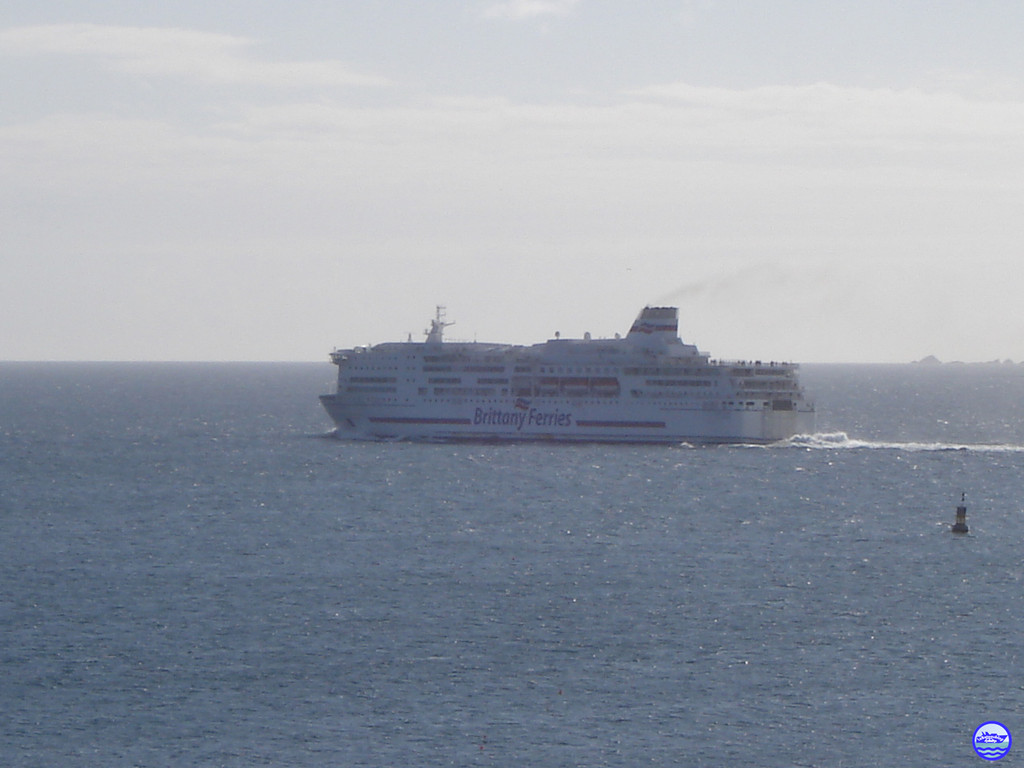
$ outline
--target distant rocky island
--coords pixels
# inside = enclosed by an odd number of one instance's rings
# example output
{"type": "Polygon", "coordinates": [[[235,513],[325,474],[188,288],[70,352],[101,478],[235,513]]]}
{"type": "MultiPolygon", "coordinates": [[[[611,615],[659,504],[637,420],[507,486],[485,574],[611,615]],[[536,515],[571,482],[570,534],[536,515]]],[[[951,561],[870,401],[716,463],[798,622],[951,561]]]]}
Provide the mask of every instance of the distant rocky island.
{"type": "Polygon", "coordinates": [[[943,362],[933,355],[929,355],[919,360],[913,361],[913,364],[922,365],[984,365],[988,366],[993,365],[1007,366],[1018,365],[1024,365],[1024,362],[1016,363],[1012,359],[986,361],[986,362],[967,363],[960,361],[943,362]]]}

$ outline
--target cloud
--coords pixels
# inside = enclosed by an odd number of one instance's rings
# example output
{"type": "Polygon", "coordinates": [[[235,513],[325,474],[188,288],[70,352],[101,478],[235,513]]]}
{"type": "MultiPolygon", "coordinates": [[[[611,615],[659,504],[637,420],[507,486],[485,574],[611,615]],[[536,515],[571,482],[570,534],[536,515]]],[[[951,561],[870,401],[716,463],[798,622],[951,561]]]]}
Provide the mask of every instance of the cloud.
{"type": "Polygon", "coordinates": [[[497,18],[519,20],[547,16],[561,16],[568,15],[578,4],[580,0],[509,0],[489,6],[484,10],[482,15],[486,18],[497,18]]]}
{"type": "MultiPolygon", "coordinates": [[[[272,91],[268,100],[234,101],[195,120],[176,120],[178,113],[131,115],[61,110],[24,122],[0,125],[0,165],[5,169],[0,223],[9,251],[29,256],[81,254],[130,262],[140,253],[178,280],[172,300],[188,306],[190,279],[201,267],[178,267],[179,254],[202,254],[227,265],[202,283],[230,283],[230,273],[251,268],[266,297],[279,285],[316,297],[323,315],[335,309],[333,285],[359,285],[360,302],[448,302],[462,318],[507,317],[522,311],[522,298],[563,311],[566,319],[538,315],[516,340],[530,342],[581,317],[607,317],[609,325],[585,328],[607,336],[647,301],[680,303],[688,314],[687,337],[718,355],[810,359],[880,359],[873,345],[889,325],[932,332],[931,306],[959,306],[942,292],[961,285],[978,306],[951,314],[950,324],[997,326],[1002,299],[985,312],[991,284],[1019,296],[1020,207],[1024,109],[1020,102],[971,100],[950,92],[845,88],[828,84],[727,90],[674,84],[623,94],[608,103],[532,103],[500,98],[398,98],[376,105],[272,91]],[[828,321],[831,336],[818,331],[825,311],[848,317],[875,306],[863,321],[828,321]],[[275,266],[298,258],[303,266],[284,280],[275,266]],[[752,324],[749,308],[771,306],[752,324]],[[976,266],[982,256],[995,265],[986,271],[976,266]],[[382,269],[396,281],[379,281],[382,269]]],[[[174,35],[175,44],[244,60],[253,45],[236,37],[174,35]]],[[[930,352],[949,360],[983,353],[893,337],[893,359],[917,359],[930,352]]],[[[405,326],[380,331],[352,310],[342,324],[360,341],[404,337],[405,326]]],[[[983,355],[1021,357],[1018,342],[999,337],[983,355]]],[[[20,277],[7,296],[32,295],[30,279],[20,277]]],[[[83,39],[49,38],[81,55],[83,39]]],[[[508,330],[498,325],[478,329],[485,339],[508,330]]],[[[109,49],[90,41],[89,55],[108,55],[109,49]]],[[[211,104],[221,94],[191,89],[211,104]]],[[[232,350],[230,354],[265,355],[266,349],[232,350]]],[[[0,37],[0,46],[11,55],[11,37],[0,37]]]]}
{"type": "Polygon", "coordinates": [[[222,85],[254,85],[281,88],[299,88],[333,86],[382,86],[388,84],[385,78],[358,72],[339,61],[262,61],[249,54],[256,43],[246,38],[186,29],[109,26],[90,24],[66,24],[12,28],[0,32],[0,55],[28,57],[49,55],[86,56],[101,60],[113,71],[145,75],[192,77],[208,83],[222,85]]]}
{"type": "Polygon", "coordinates": [[[701,87],[682,82],[641,88],[630,93],[643,105],[660,105],[678,126],[706,146],[754,152],[773,162],[783,153],[800,162],[830,165],[843,160],[852,167],[862,162],[925,165],[919,162],[926,155],[954,160],[957,154],[967,150],[990,156],[1000,152],[1020,153],[1022,144],[1017,126],[1024,122],[1024,102],[1013,98],[990,99],[970,98],[949,90],[936,90],[847,87],[828,83],[736,89],[701,87]]]}

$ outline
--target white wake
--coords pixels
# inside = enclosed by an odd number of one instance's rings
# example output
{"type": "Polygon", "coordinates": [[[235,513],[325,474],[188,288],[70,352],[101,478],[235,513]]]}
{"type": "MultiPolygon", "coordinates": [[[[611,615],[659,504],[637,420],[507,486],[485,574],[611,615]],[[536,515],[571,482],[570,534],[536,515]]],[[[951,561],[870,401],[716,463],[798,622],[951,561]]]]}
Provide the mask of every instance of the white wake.
{"type": "Polygon", "coordinates": [[[865,449],[894,450],[910,452],[962,451],[990,453],[1013,453],[1024,452],[1024,445],[1006,444],[986,444],[927,442],[899,442],[866,440],[849,437],[845,432],[834,432],[805,435],[797,435],[778,444],[781,447],[793,447],[807,449],[865,449]]]}

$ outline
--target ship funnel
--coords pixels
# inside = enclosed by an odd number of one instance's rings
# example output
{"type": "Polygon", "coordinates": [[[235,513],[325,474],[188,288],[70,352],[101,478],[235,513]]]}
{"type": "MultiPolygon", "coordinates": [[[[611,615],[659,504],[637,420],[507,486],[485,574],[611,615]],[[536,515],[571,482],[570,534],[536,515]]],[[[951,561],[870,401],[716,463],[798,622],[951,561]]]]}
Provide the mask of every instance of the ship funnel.
{"type": "Polygon", "coordinates": [[[648,306],[641,311],[629,331],[627,338],[646,342],[656,340],[667,342],[675,342],[678,338],[678,307],[652,307],[648,306]]]}

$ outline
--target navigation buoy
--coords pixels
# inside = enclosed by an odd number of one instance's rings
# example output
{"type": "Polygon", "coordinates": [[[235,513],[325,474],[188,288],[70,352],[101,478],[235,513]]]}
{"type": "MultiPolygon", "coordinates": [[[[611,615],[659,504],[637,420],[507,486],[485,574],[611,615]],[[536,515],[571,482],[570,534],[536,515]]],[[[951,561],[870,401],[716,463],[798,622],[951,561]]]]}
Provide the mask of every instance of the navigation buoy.
{"type": "Polygon", "coordinates": [[[968,533],[968,527],[966,523],[966,514],[965,493],[962,493],[961,504],[956,509],[956,519],[951,528],[951,532],[964,534],[968,533]]]}

